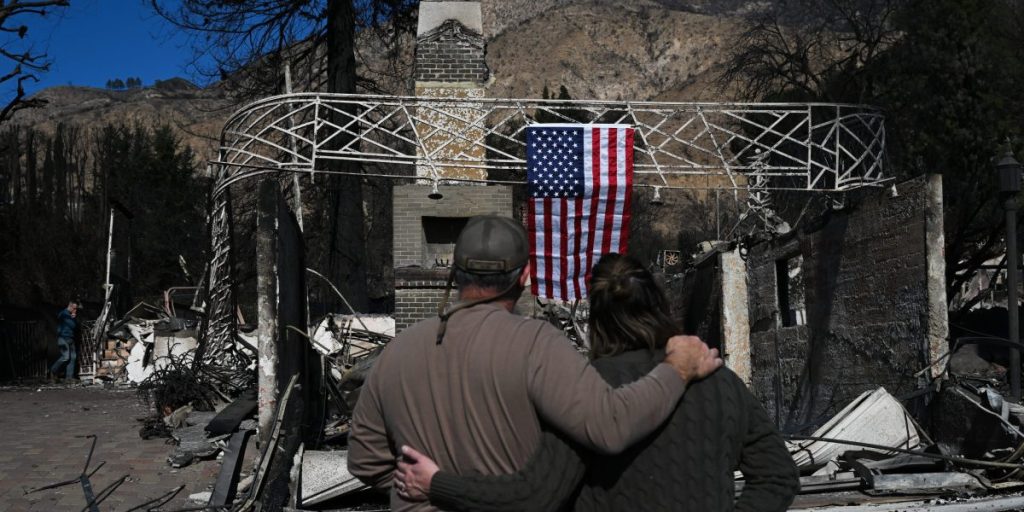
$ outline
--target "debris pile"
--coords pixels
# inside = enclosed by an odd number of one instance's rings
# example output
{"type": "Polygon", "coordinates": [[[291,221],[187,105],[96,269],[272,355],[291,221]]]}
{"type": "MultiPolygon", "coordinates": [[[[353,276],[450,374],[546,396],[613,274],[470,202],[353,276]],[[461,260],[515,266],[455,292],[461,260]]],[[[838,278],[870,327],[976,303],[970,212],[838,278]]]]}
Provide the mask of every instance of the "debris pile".
{"type": "Polygon", "coordinates": [[[173,364],[173,360],[187,360],[198,346],[197,320],[175,317],[164,310],[143,302],[136,305],[120,319],[110,324],[103,338],[103,347],[94,378],[117,383],[143,383],[156,372],[163,371],[173,364]]]}
{"type": "Polygon", "coordinates": [[[1024,501],[1019,494],[1024,488],[1024,407],[1006,397],[1005,368],[980,356],[973,342],[961,345],[954,343],[951,357],[944,357],[946,368],[943,378],[933,381],[930,388],[923,391],[930,399],[924,419],[927,430],[912,417],[899,400],[882,388],[863,393],[813,433],[807,436],[787,435],[790,452],[801,472],[801,494],[821,497],[802,496],[806,510],[825,510],[831,505],[859,503],[877,510],[930,510],[984,501],[991,510],[1015,509],[1024,501]],[[829,500],[835,493],[844,496],[839,500],[829,500]],[[992,498],[1013,492],[1018,494],[992,498]]]}

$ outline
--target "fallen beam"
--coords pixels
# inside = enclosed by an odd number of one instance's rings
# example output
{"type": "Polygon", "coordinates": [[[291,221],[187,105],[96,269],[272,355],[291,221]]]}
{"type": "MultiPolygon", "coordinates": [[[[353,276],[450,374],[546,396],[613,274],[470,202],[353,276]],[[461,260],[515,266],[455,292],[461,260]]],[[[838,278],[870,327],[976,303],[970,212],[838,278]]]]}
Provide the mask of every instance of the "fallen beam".
{"type": "Polygon", "coordinates": [[[222,410],[206,425],[205,429],[210,435],[214,436],[231,434],[237,430],[241,422],[250,416],[257,409],[257,394],[256,389],[251,389],[242,392],[238,397],[222,410]]]}
{"type": "Polygon", "coordinates": [[[236,491],[241,467],[240,463],[244,455],[248,440],[253,432],[252,430],[243,430],[233,434],[224,453],[221,468],[208,504],[212,507],[224,507],[233,501],[236,491]]]}

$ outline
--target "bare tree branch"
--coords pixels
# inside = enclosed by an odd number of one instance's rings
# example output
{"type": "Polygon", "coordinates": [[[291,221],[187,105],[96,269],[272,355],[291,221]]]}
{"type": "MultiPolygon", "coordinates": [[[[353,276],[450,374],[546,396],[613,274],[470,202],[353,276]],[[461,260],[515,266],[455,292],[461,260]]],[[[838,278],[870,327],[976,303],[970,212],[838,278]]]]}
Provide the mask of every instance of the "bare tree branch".
{"type": "MultiPolygon", "coordinates": [[[[16,111],[36,107],[46,104],[44,100],[26,98],[24,83],[30,80],[38,83],[37,73],[49,71],[50,61],[45,53],[33,53],[31,49],[20,51],[9,50],[7,46],[14,43],[6,39],[0,48],[0,58],[13,62],[14,66],[11,71],[0,77],[0,84],[17,78],[17,87],[13,97],[7,100],[0,114],[0,123],[7,121],[16,111]]],[[[13,34],[17,41],[24,40],[29,30],[25,24],[10,25],[12,17],[25,15],[46,16],[51,8],[64,8],[69,6],[69,0],[50,0],[28,1],[11,0],[7,2],[0,2],[0,32],[13,34]]]]}

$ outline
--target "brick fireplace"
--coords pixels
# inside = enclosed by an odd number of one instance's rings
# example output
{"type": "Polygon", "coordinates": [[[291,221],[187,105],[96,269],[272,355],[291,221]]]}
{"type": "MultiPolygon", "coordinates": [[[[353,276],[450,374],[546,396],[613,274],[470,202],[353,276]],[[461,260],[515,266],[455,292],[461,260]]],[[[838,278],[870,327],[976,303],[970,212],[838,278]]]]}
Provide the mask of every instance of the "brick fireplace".
{"type": "Polygon", "coordinates": [[[507,186],[440,186],[439,190],[444,196],[440,199],[431,199],[427,196],[432,188],[419,185],[396,186],[393,193],[394,211],[395,310],[396,331],[437,313],[437,307],[443,295],[456,238],[468,219],[473,216],[486,214],[512,216],[512,189],[507,186]]]}

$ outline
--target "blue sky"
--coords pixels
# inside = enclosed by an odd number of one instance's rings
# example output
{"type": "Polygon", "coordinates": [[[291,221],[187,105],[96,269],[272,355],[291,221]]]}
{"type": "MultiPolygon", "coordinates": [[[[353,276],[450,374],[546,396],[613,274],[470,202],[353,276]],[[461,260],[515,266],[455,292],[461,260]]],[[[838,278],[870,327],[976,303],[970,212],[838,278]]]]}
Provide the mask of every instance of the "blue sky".
{"type": "Polygon", "coordinates": [[[26,24],[30,28],[26,37],[37,51],[45,51],[52,59],[51,71],[42,76],[38,84],[26,82],[26,91],[31,93],[46,87],[68,84],[103,87],[108,79],[134,77],[139,77],[146,86],[158,80],[179,76],[195,81],[200,80],[191,74],[189,68],[193,53],[186,35],[175,30],[166,22],[154,14],[145,0],[71,0],[71,7],[56,10],[63,13],[42,19],[36,16],[26,15],[16,22],[26,24]]]}

